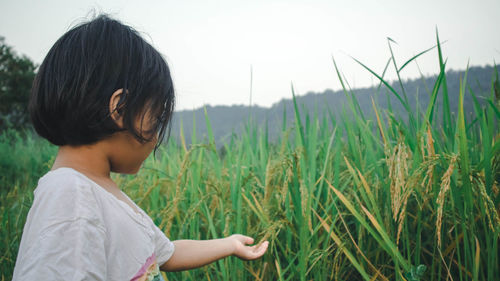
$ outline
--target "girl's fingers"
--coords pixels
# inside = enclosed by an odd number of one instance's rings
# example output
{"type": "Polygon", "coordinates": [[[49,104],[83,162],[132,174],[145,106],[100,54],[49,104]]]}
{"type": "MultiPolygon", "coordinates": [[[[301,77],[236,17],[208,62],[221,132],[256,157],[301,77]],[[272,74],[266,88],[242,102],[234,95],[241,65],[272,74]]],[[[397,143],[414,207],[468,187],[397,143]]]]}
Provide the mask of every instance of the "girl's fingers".
{"type": "Polygon", "coordinates": [[[265,241],[261,244],[260,249],[265,252],[267,250],[269,243],[268,241],[265,241]]]}
{"type": "Polygon", "coordinates": [[[251,247],[251,251],[250,253],[251,259],[256,259],[260,257],[266,252],[268,245],[268,241],[266,241],[257,247],[258,246],[255,246],[251,247]]]}
{"type": "Polygon", "coordinates": [[[267,241],[263,242],[256,250],[256,258],[261,257],[267,250],[269,242],[267,241]]]}
{"type": "Polygon", "coordinates": [[[252,237],[236,234],[236,235],[232,236],[238,240],[241,244],[240,250],[236,252],[236,256],[237,256],[245,260],[253,260],[261,257],[267,250],[269,243],[268,241],[265,241],[256,245],[248,246],[246,245],[250,245],[254,243],[254,239],[252,237]]]}
{"type": "Polygon", "coordinates": [[[254,239],[251,237],[245,236],[245,242],[243,243],[248,244],[252,244],[254,243],[254,239]]]}
{"type": "Polygon", "coordinates": [[[251,237],[239,234],[236,234],[232,236],[234,237],[243,244],[245,245],[249,244],[253,244],[254,243],[254,239],[251,237]]]}

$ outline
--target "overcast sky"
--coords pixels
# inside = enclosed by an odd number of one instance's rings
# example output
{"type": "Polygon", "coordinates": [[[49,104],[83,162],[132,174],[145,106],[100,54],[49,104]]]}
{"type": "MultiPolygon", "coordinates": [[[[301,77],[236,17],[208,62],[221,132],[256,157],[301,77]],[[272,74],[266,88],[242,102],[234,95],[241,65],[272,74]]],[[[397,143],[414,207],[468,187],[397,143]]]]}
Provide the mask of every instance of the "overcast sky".
{"type": "MultiPolygon", "coordinates": [[[[105,12],[134,27],[165,56],[170,66],[177,92],[177,109],[193,109],[206,104],[217,105],[249,104],[250,72],[253,67],[253,103],[263,106],[270,106],[281,99],[291,97],[291,82],[299,95],[312,91],[340,88],[332,62],[332,55],[353,88],[373,85],[377,81],[350,58],[352,56],[381,73],[389,56],[387,36],[398,42],[392,47],[399,65],[418,53],[436,44],[436,26],[441,40],[446,42],[443,47],[448,69],[464,69],[469,61],[471,65],[485,65],[500,61],[500,0],[454,1],[427,0],[413,1],[390,0],[370,1],[366,0],[252,1],[111,1],[52,1],[0,0],[0,34],[18,53],[26,55],[39,64],[54,42],[69,28],[85,19],[92,9],[105,12]]],[[[419,77],[419,69],[424,74],[434,74],[439,70],[437,55],[434,51],[418,59],[418,63],[406,68],[401,75],[405,78],[419,77]]],[[[395,79],[395,72],[389,72],[387,77],[395,79]]]]}

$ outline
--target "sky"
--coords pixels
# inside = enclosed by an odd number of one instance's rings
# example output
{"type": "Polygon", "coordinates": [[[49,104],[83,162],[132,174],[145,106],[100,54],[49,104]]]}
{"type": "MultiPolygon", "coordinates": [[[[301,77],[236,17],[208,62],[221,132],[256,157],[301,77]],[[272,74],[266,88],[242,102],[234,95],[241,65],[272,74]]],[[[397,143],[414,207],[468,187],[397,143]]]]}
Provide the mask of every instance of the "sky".
{"type": "MultiPolygon", "coordinates": [[[[207,0],[161,1],[85,1],[54,1],[0,0],[0,35],[19,54],[24,54],[39,65],[54,42],[73,26],[91,18],[93,11],[106,13],[133,27],[165,57],[171,70],[177,95],[177,110],[188,110],[207,105],[249,104],[251,91],[253,104],[269,107],[285,98],[292,98],[291,85],[298,96],[312,91],[319,92],[329,89],[339,90],[341,86],[332,63],[332,57],[352,88],[366,87],[377,84],[376,78],[358,64],[353,57],[378,73],[382,72],[390,56],[388,37],[395,41],[391,46],[398,67],[415,55],[435,45],[437,29],[448,69],[465,69],[467,65],[485,65],[500,61],[500,0],[465,1],[461,0],[429,1],[381,0],[377,1],[359,0],[335,0],[241,1],[235,0],[211,1],[207,0]]],[[[435,49],[419,58],[400,73],[403,79],[411,79],[426,75],[436,74],[439,70],[437,51],[435,49]]],[[[397,78],[392,64],[385,77],[390,80],[397,78]]]]}

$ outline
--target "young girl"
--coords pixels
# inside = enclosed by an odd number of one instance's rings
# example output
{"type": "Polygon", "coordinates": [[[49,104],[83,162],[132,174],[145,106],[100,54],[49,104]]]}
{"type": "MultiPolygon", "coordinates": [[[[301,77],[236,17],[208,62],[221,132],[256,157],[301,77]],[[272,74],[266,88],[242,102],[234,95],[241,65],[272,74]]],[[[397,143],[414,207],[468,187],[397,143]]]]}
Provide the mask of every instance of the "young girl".
{"type": "Polygon", "coordinates": [[[110,178],[110,172],[135,174],[149,154],[162,142],[174,109],[174,91],[168,66],[160,54],[131,28],[103,15],[70,30],[55,43],[40,67],[34,82],[29,109],[36,132],[60,148],[51,170],[41,178],[34,192],[34,201],[27,218],[14,271],[14,280],[162,280],[159,270],[176,271],[199,267],[231,255],[247,260],[257,259],[267,251],[267,241],[258,246],[248,246],[254,242],[252,238],[238,234],[222,239],[200,241],[194,240],[179,240],[171,242],[153,222],[110,178]]]}

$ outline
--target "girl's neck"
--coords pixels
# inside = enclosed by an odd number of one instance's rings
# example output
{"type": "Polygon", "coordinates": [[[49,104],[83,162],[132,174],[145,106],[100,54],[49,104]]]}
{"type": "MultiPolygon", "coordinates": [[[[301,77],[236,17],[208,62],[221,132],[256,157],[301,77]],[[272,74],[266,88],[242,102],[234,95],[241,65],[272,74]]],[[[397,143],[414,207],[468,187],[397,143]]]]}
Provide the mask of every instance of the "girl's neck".
{"type": "Polygon", "coordinates": [[[63,146],[59,147],[58,153],[54,162],[51,170],[63,167],[68,167],[76,170],[99,183],[107,183],[108,186],[111,180],[110,175],[111,167],[109,159],[104,149],[97,142],[97,144],[81,146],[63,146]]]}
{"type": "Polygon", "coordinates": [[[112,170],[111,158],[110,154],[112,153],[110,147],[114,147],[106,141],[101,141],[95,144],[83,146],[63,146],[59,147],[59,150],[51,170],[53,170],[64,167],[72,168],[83,174],[116,197],[117,199],[122,201],[129,205],[135,212],[140,213],[133,203],[124,195],[114,181],[110,178],[110,173],[112,170]]]}

